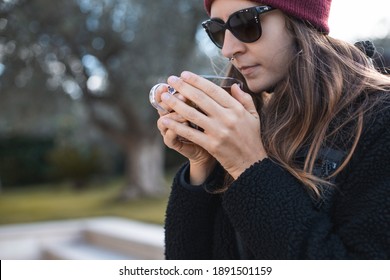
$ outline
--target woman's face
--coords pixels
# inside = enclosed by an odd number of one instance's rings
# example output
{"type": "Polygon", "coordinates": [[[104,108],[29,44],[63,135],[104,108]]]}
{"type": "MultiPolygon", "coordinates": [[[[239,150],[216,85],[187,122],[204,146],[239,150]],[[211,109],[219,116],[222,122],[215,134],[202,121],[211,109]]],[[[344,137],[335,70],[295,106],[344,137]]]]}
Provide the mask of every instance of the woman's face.
{"type": "MultiPolygon", "coordinates": [[[[234,56],[233,64],[241,73],[245,78],[249,88],[253,92],[261,92],[266,91],[273,87],[286,75],[288,66],[293,56],[293,39],[286,27],[285,18],[280,10],[273,10],[259,16],[262,28],[262,36],[256,41],[252,43],[244,43],[239,40],[228,30],[226,30],[222,52],[223,56],[230,58],[234,56]]],[[[225,22],[231,14],[239,10],[255,6],[260,6],[260,4],[249,1],[237,0],[215,0],[211,7],[211,18],[221,18],[225,22]]]]}

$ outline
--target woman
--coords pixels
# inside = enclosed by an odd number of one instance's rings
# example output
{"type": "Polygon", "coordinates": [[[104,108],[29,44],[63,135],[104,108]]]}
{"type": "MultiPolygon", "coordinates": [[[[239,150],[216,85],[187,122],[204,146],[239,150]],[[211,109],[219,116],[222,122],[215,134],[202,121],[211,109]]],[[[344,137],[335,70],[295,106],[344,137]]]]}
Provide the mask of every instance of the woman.
{"type": "Polygon", "coordinates": [[[166,214],[166,259],[390,259],[390,129],[390,79],[376,70],[371,60],[356,47],[328,36],[329,29],[327,23],[331,0],[269,0],[255,1],[233,0],[205,0],[205,6],[212,19],[202,24],[207,33],[231,64],[229,75],[245,80],[244,90],[234,85],[231,96],[218,87],[190,72],[183,72],[180,77],[170,77],[167,82],[181,95],[162,94],[161,105],[171,113],[160,113],[158,125],[166,145],[188,158],[188,162],[178,172],[174,180],[166,214]],[[186,98],[197,104],[201,111],[196,110],[185,103],[186,98]],[[188,121],[204,129],[197,130],[189,126],[188,121]]]}

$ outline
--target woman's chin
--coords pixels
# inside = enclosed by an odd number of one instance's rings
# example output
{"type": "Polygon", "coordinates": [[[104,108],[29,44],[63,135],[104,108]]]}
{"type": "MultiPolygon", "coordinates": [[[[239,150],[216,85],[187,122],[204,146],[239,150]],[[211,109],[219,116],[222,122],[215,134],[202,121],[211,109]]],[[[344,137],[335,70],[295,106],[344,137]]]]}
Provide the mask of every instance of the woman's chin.
{"type": "Polygon", "coordinates": [[[257,93],[261,93],[265,91],[268,92],[272,88],[273,90],[273,86],[269,85],[264,85],[247,82],[248,87],[251,92],[257,93]]]}
{"type": "Polygon", "coordinates": [[[250,91],[255,93],[259,93],[266,92],[271,93],[274,91],[275,87],[278,82],[278,80],[272,80],[264,81],[257,79],[246,79],[246,82],[250,91]]]}

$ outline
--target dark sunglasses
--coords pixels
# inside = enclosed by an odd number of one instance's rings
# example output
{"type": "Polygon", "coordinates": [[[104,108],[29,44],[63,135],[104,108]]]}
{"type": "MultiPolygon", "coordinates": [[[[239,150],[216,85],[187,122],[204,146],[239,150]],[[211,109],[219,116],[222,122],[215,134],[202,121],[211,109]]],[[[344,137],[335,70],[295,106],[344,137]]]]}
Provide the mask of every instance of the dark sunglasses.
{"type": "Polygon", "coordinates": [[[237,11],[230,15],[226,23],[222,20],[218,18],[213,18],[203,22],[202,25],[208,35],[214,44],[219,48],[223,47],[225,35],[225,31],[228,30],[239,40],[245,43],[251,43],[256,41],[260,38],[262,34],[262,30],[260,22],[259,15],[275,9],[269,6],[257,6],[237,11]]]}

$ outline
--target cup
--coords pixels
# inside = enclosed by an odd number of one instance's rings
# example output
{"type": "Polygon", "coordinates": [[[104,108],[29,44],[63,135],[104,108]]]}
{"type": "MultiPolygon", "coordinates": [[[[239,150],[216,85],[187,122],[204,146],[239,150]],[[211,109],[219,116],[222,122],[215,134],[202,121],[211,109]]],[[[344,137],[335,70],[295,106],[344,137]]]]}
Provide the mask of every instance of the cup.
{"type": "MultiPolygon", "coordinates": [[[[176,90],[165,83],[158,83],[152,87],[149,93],[149,100],[152,106],[158,110],[167,113],[169,112],[159,105],[159,99],[162,93],[164,92],[163,87],[166,87],[166,89],[171,95],[178,93],[176,90]]],[[[202,77],[210,81],[224,89],[231,95],[231,88],[234,84],[238,84],[243,89],[243,82],[237,79],[230,77],[219,76],[211,75],[199,75],[202,77]]],[[[188,102],[188,104],[197,109],[197,105],[192,102],[188,102]]]]}
{"type": "MultiPolygon", "coordinates": [[[[166,113],[170,113],[168,111],[159,105],[159,98],[161,98],[161,94],[166,91],[170,94],[174,94],[179,93],[173,88],[165,83],[157,83],[150,91],[149,96],[149,100],[152,106],[158,110],[166,113]]],[[[218,85],[230,94],[231,94],[231,88],[234,84],[238,84],[242,90],[243,86],[243,82],[237,79],[229,77],[209,75],[199,75],[202,77],[212,82],[217,85],[218,85]]],[[[192,143],[184,137],[178,136],[178,140],[184,143],[192,143]]],[[[189,121],[189,126],[198,130],[203,131],[202,128],[190,122],[189,121]]],[[[201,111],[195,103],[188,100],[187,104],[195,108],[200,111],[201,111]]]]}

